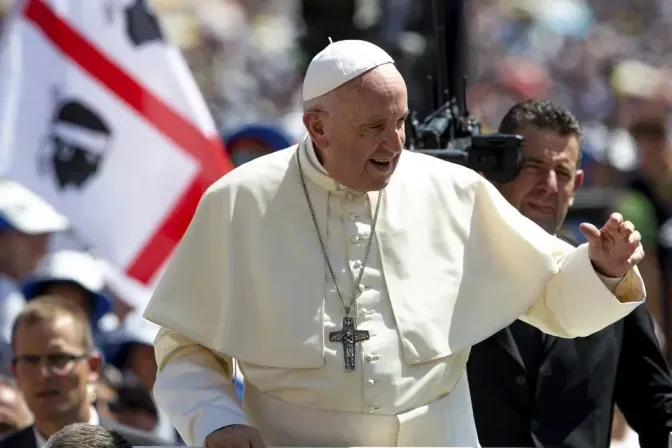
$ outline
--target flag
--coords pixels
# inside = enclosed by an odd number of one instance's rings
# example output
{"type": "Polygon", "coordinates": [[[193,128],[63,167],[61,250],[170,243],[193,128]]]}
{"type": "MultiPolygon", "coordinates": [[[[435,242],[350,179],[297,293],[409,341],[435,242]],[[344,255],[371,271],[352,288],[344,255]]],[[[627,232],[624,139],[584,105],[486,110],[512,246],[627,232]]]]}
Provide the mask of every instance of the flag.
{"type": "Polygon", "coordinates": [[[18,13],[11,16],[0,44],[0,142],[0,154],[6,154],[3,174],[20,182],[43,197],[69,218],[76,233],[96,250],[97,255],[109,261],[143,284],[153,283],[189,224],[199,200],[206,188],[231,169],[212,117],[179,50],[165,42],[158,19],[144,0],[25,0],[17,7],[18,13]]]}

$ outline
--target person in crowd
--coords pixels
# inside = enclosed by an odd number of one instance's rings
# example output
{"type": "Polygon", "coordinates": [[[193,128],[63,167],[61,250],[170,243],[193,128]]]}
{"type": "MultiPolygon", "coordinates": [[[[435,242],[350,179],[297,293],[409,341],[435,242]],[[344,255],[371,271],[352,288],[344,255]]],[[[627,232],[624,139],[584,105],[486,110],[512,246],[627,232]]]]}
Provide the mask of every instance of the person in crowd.
{"type": "Polygon", "coordinates": [[[32,421],[32,416],[21,393],[17,389],[15,384],[11,377],[0,374],[0,437],[13,431],[21,429],[30,425],[32,421]]]}
{"type": "Polygon", "coordinates": [[[55,295],[33,299],[17,317],[13,326],[12,341],[14,356],[12,369],[19,389],[23,394],[34,419],[33,425],[8,435],[0,441],[0,448],[42,448],[46,441],[59,430],[72,423],[87,423],[115,430],[126,437],[132,444],[150,446],[170,446],[166,442],[150,434],[124,426],[100,416],[92,405],[94,399],[92,386],[99,378],[101,366],[101,357],[94,349],[90,320],[78,304],[70,300],[55,295]]]}
{"type": "Polygon", "coordinates": [[[636,230],[615,213],[601,229],[587,223],[581,226],[590,242],[576,249],[544,231],[513,208],[488,181],[467,168],[403,149],[408,108],[406,86],[390,55],[369,42],[346,40],[331,43],[311,61],[303,83],[304,123],[310,135],[297,146],[254,159],[233,170],[208,189],[143,315],[162,327],[155,343],[158,370],[154,396],[188,444],[212,448],[275,445],[310,446],[478,446],[465,370],[470,347],[520,317],[549,333],[567,337],[587,336],[622,318],[642,304],[646,293],[636,265],[644,256],[636,230]],[[244,412],[231,381],[233,360],[238,360],[244,379],[244,412]]]}
{"type": "MultiPolygon", "coordinates": [[[[641,448],[665,447],[672,428],[672,379],[656,338],[652,320],[646,306],[640,306],[623,319],[589,336],[571,339],[545,334],[520,319],[473,347],[467,366],[475,419],[480,441],[483,446],[514,447],[583,447],[608,448],[610,441],[613,408],[616,403],[631,426],[639,435],[641,448]]],[[[581,160],[581,125],[568,110],[549,101],[526,100],[512,107],[502,120],[499,132],[520,135],[524,137],[522,170],[514,180],[498,185],[502,195],[525,216],[554,236],[562,225],[583,179],[583,172],[578,170],[581,160]]],[[[589,292],[576,291],[580,299],[590,301],[589,292]]]]}
{"type": "Polygon", "coordinates": [[[290,146],[294,143],[289,136],[280,127],[261,124],[251,124],[238,129],[224,137],[225,148],[234,166],[239,166],[256,158],[278,150],[284,149],[290,146]]]}
{"type": "MultiPolygon", "coordinates": [[[[153,400],[152,392],[157,372],[153,343],[159,330],[157,325],[143,318],[141,312],[131,311],[126,317],[118,329],[110,333],[106,339],[108,348],[109,362],[117,368],[125,378],[125,383],[137,383],[150,394],[150,400],[153,400]]],[[[142,410],[150,419],[158,419],[155,430],[156,434],[167,440],[177,440],[177,435],[166,414],[159,409],[158,416],[153,416],[148,406],[143,406],[142,410]]],[[[131,392],[137,396],[133,391],[136,387],[131,387],[131,392]]],[[[120,403],[124,404],[124,400],[120,398],[120,403]]],[[[139,403],[143,400],[135,400],[139,403]]]]}
{"type": "Polygon", "coordinates": [[[94,337],[98,341],[100,331],[99,324],[102,318],[111,311],[112,307],[111,301],[104,292],[105,288],[105,280],[102,267],[96,258],[87,252],[71,250],[60,250],[48,254],[42,259],[34,273],[24,283],[22,288],[23,294],[27,301],[46,295],[53,295],[62,297],[72,301],[82,308],[89,317],[94,331],[94,337]]]}
{"type": "Polygon", "coordinates": [[[107,343],[110,348],[109,362],[117,368],[122,374],[131,376],[150,392],[153,388],[156,376],[156,364],[153,343],[159,330],[157,325],[143,318],[141,313],[134,311],[127,315],[120,327],[107,337],[107,343]]]}
{"type": "Polygon", "coordinates": [[[635,142],[639,167],[626,186],[626,193],[621,202],[619,211],[641,230],[643,244],[649,256],[640,268],[648,289],[656,294],[648,296],[656,301],[648,301],[651,311],[661,325],[668,325],[666,333],[668,339],[672,334],[669,317],[670,305],[668,299],[672,297],[670,278],[670,260],[672,256],[671,245],[665,243],[668,235],[665,225],[668,220],[672,220],[672,146],[665,118],[644,118],[636,119],[628,128],[635,142]]]}
{"type": "Polygon", "coordinates": [[[56,432],[47,442],[44,448],[72,448],[76,447],[99,448],[132,448],[133,446],[126,437],[117,431],[99,426],[85,423],[74,423],[67,426],[56,432]]]}
{"type": "Polygon", "coordinates": [[[141,384],[127,384],[118,388],[116,392],[116,399],[109,403],[109,408],[119,423],[151,433],[156,431],[159,420],[158,408],[157,408],[150,391],[146,390],[141,384]]]}
{"type": "Polygon", "coordinates": [[[6,179],[0,179],[0,373],[9,374],[12,356],[10,345],[11,331],[13,320],[25,305],[25,299],[20,290],[20,285],[35,269],[47,251],[50,234],[66,230],[69,226],[68,220],[45,201],[20,184],[6,179]]]}

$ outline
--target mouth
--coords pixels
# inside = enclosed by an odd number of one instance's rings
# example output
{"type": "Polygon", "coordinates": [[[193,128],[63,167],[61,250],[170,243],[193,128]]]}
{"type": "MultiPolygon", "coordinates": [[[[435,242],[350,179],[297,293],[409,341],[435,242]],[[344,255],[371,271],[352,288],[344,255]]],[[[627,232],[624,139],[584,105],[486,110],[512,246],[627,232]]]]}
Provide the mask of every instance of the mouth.
{"type": "Polygon", "coordinates": [[[529,202],[528,205],[534,210],[540,213],[547,214],[553,214],[555,211],[555,207],[552,206],[547,204],[536,202],[529,202]]]}
{"type": "Polygon", "coordinates": [[[36,393],[36,397],[40,399],[47,399],[57,397],[59,394],[59,392],[55,390],[46,390],[48,391],[43,391],[36,393]]]}
{"type": "Polygon", "coordinates": [[[391,158],[370,158],[368,161],[373,167],[379,171],[386,172],[390,170],[395,160],[399,156],[395,156],[391,158]]]}

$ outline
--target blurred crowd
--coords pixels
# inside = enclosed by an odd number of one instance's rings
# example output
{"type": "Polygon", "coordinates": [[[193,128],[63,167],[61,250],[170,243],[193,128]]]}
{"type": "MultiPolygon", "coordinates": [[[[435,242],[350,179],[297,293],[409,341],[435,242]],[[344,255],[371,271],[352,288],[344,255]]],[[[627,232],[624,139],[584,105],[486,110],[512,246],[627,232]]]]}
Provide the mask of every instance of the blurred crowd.
{"type": "MultiPolygon", "coordinates": [[[[566,232],[580,239],[575,226],[580,220],[602,221],[607,213],[619,210],[640,229],[648,256],[641,266],[649,294],[648,305],[658,327],[660,340],[670,359],[672,350],[665,343],[672,334],[672,148],[670,143],[672,90],[672,2],[665,0],[472,0],[467,2],[468,53],[466,67],[469,83],[467,95],[469,112],[482,123],[485,132],[495,132],[506,109],[523,98],[548,98],[570,109],[581,120],[584,130],[582,167],[587,178],[568,220],[566,232]]],[[[411,108],[426,113],[432,109],[426,78],[435,71],[436,60],[431,0],[151,0],[161,18],[168,39],[180,47],[197,80],[235,163],[292,144],[303,134],[300,97],[301,75],[308,61],[332,39],[361,38],[377,43],[395,57],[408,82],[411,108]]],[[[35,239],[18,247],[0,244],[0,270],[9,256],[35,262],[35,269],[28,273],[21,289],[27,301],[46,292],[68,296],[82,304],[91,318],[96,343],[105,355],[105,367],[94,397],[99,412],[119,422],[154,433],[177,444],[180,440],[152,401],[151,390],[156,369],[151,344],[157,328],[140,317],[145,298],[115,282],[115,274],[80,251],[54,251],[35,239]]],[[[4,376],[0,378],[0,433],[29,422],[31,413],[16,390],[6,355],[2,360],[4,376]]],[[[614,445],[626,443],[629,435],[622,421],[615,426],[614,445]]],[[[6,230],[0,227],[0,242],[6,230]]]]}

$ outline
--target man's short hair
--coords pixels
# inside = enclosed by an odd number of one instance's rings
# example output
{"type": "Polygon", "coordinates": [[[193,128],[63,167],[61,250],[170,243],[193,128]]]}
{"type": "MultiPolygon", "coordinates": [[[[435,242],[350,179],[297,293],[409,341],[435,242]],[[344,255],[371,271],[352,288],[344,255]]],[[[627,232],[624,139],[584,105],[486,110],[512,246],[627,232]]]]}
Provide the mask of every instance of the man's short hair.
{"type": "MultiPolygon", "coordinates": [[[[580,144],[583,136],[580,123],[574,115],[567,109],[549,100],[540,100],[528,99],[514,105],[504,116],[499,126],[498,132],[505,134],[515,134],[520,133],[528,126],[533,126],[541,130],[555,132],[562,136],[575,136],[580,144]]],[[[581,165],[582,153],[581,147],[579,147],[579,155],[577,163],[577,167],[581,165]]]]}
{"type": "Polygon", "coordinates": [[[67,426],[58,431],[51,436],[43,448],[71,448],[76,447],[99,448],[133,448],[127,439],[116,431],[96,425],[92,425],[85,423],[75,423],[67,426]]]}
{"type": "Polygon", "coordinates": [[[30,301],[15,319],[12,329],[12,346],[14,349],[17,330],[21,325],[32,325],[44,322],[50,322],[60,317],[70,317],[79,328],[81,332],[82,342],[83,349],[88,352],[92,352],[94,348],[92,329],[89,318],[84,310],[76,303],[68,299],[56,296],[42,296],[30,301]]]}

